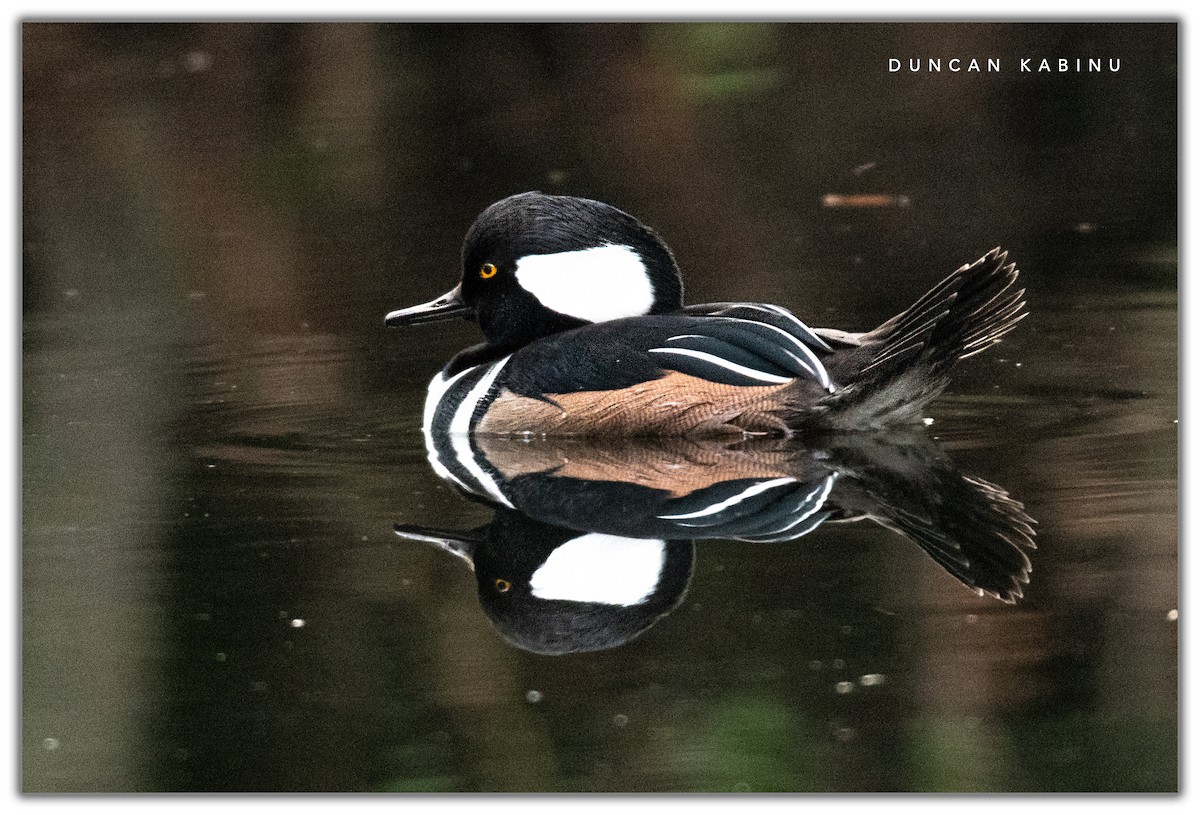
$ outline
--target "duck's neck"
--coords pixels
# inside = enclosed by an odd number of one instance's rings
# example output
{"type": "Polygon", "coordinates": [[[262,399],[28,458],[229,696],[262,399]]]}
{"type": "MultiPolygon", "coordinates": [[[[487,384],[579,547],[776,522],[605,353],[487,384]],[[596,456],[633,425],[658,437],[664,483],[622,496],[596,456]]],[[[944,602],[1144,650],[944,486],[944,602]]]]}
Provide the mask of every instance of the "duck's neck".
{"type": "Polygon", "coordinates": [[[513,343],[497,344],[483,343],[463,350],[453,357],[443,370],[443,377],[450,377],[466,369],[496,361],[512,353],[525,343],[513,343]]]}
{"type": "Polygon", "coordinates": [[[505,301],[495,306],[481,309],[477,319],[488,346],[511,351],[542,338],[588,324],[585,320],[536,307],[529,303],[505,301]]]}

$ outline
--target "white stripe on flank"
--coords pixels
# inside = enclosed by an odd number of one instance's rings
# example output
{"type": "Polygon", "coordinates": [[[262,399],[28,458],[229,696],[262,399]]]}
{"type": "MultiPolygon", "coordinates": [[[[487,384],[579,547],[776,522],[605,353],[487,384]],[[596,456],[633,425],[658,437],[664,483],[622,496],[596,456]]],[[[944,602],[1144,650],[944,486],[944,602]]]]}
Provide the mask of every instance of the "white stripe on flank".
{"type": "MultiPolygon", "coordinates": [[[[828,373],[820,360],[807,345],[793,335],[775,326],[769,324],[741,318],[720,318],[728,321],[752,324],[771,330],[778,334],[794,347],[798,349],[805,359],[800,358],[785,347],[779,345],[779,350],[786,354],[802,369],[808,372],[815,378],[830,392],[834,390],[828,373]]],[[[717,339],[699,334],[684,334],[669,337],[667,342],[688,338],[717,339]]],[[[824,347],[829,348],[823,343],[824,347]]]]}
{"type": "Polygon", "coordinates": [[[778,486],[791,483],[795,483],[797,479],[788,476],[758,483],[737,494],[703,509],[691,513],[676,515],[661,515],[656,517],[662,520],[682,520],[710,516],[722,511],[746,499],[778,486]]]}
{"type": "Polygon", "coordinates": [[[471,389],[456,409],[449,426],[449,434],[465,436],[471,432],[471,420],[478,405],[487,395],[495,379],[503,367],[511,357],[510,355],[493,364],[481,377],[471,389]]]}
{"type": "Polygon", "coordinates": [[[802,503],[807,502],[819,493],[819,498],[810,510],[800,515],[795,521],[780,529],[769,534],[776,535],[793,528],[819,511],[823,506],[833,486],[838,473],[831,473],[824,481],[823,485],[815,489],[807,495],[802,503]]]}
{"type": "Polygon", "coordinates": [[[475,366],[467,368],[451,377],[447,378],[440,372],[431,381],[428,387],[427,396],[424,406],[423,415],[423,426],[427,439],[431,431],[433,421],[440,403],[453,384],[479,366],[475,366]]]}
{"type": "Polygon", "coordinates": [[[650,353],[673,354],[692,357],[759,381],[775,384],[781,384],[793,381],[793,378],[778,376],[749,368],[729,361],[708,353],[687,349],[656,348],[649,349],[650,353]]]}
{"type": "Polygon", "coordinates": [[[470,390],[458,407],[450,423],[449,430],[451,445],[457,460],[475,479],[490,496],[511,509],[512,505],[503,494],[495,482],[482,468],[476,459],[470,443],[471,420],[478,405],[487,397],[494,381],[511,356],[510,355],[493,364],[470,390]]]}
{"type": "Polygon", "coordinates": [[[609,244],[587,249],[521,257],[516,262],[516,278],[521,287],[532,294],[546,307],[562,314],[593,322],[648,314],[653,306],[655,296],[652,284],[639,254],[630,246],[609,244]]]}
{"type": "Polygon", "coordinates": [[[530,578],[531,595],[542,599],[598,603],[610,605],[631,606],[646,602],[657,588],[666,558],[665,541],[627,538],[598,533],[590,533],[568,541],[556,548],[530,578]]]}
{"type": "Polygon", "coordinates": [[[807,335],[820,345],[823,350],[830,351],[834,349],[826,343],[814,331],[788,310],[778,305],[765,303],[763,304],[754,304],[760,307],[769,310],[786,318],[793,322],[807,335]]]}
{"type": "Polygon", "coordinates": [[[469,492],[475,491],[452,474],[440,461],[432,431],[432,424],[440,403],[454,383],[479,366],[467,368],[451,377],[447,378],[441,373],[435,376],[429,386],[423,414],[423,429],[428,461],[437,475],[444,480],[451,481],[469,492]]]}
{"type": "MultiPolygon", "coordinates": [[[[739,322],[746,322],[761,326],[777,333],[802,353],[808,362],[797,359],[798,363],[813,374],[828,391],[832,393],[833,389],[830,378],[823,364],[811,349],[799,339],[785,331],[769,324],[735,318],[725,318],[739,322]]],[[[787,348],[780,348],[786,352],[787,348]]]]}

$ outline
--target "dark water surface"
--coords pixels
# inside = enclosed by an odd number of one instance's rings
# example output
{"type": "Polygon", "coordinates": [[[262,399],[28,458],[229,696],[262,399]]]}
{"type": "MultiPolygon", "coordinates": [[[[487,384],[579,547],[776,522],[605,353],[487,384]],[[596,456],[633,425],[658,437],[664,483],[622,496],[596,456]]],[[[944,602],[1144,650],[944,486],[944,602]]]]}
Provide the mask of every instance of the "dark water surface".
{"type": "Polygon", "coordinates": [[[617,790],[621,791],[1174,790],[1177,784],[1177,388],[1175,26],[117,26],[24,26],[23,786],[27,790],[617,790]],[[1037,522],[1030,583],[1016,605],[974,595],[907,538],[871,522],[825,523],[793,542],[699,540],[679,604],[623,646],[553,657],[514,647],[484,613],[471,570],[443,550],[394,535],[393,524],[467,530],[493,521],[493,510],[462,498],[431,471],[419,426],[426,383],[443,362],[477,337],[469,323],[388,332],[381,316],[452,286],[462,232],[487,202],[529,188],[602,198],[656,226],[678,254],[693,302],[741,298],[782,303],[812,324],[862,331],[903,308],[952,269],[1002,242],[1020,266],[1031,314],[1001,345],[964,363],[921,436],[958,471],[1003,487],[1037,522]],[[1014,70],[995,75],[887,74],[888,56],[1000,54],[1014,70]],[[1018,76],[1018,56],[1121,55],[1118,74],[1018,76]]]}

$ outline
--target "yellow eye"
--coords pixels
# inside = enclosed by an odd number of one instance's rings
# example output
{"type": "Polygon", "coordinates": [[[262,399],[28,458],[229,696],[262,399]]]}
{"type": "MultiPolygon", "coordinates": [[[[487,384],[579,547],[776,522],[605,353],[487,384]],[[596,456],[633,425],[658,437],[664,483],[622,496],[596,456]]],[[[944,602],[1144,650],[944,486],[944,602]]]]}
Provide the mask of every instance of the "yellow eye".
{"type": "Polygon", "coordinates": [[[497,274],[497,267],[491,263],[486,263],[482,265],[479,273],[480,279],[489,279],[493,277],[497,274]]]}
{"type": "Polygon", "coordinates": [[[511,583],[506,580],[497,578],[494,582],[494,586],[498,592],[503,593],[509,591],[511,588],[511,583]]]}

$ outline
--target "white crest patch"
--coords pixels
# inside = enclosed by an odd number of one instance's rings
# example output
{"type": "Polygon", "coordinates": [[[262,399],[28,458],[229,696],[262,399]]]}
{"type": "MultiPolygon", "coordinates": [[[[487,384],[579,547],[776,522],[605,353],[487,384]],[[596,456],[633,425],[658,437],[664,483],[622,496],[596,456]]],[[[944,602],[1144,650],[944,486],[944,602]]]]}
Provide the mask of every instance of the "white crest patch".
{"type": "Polygon", "coordinates": [[[521,257],[516,264],[516,277],[520,285],[536,297],[544,306],[557,312],[591,322],[596,322],[648,314],[654,302],[654,290],[642,260],[636,251],[626,245],[606,245],[582,250],[521,257]]]}
{"type": "Polygon", "coordinates": [[[611,605],[632,606],[645,602],[657,587],[665,560],[666,548],[664,541],[627,538],[597,533],[590,533],[566,542],[554,550],[544,563],[533,574],[530,580],[531,594],[542,599],[600,603],[611,605]]]}

